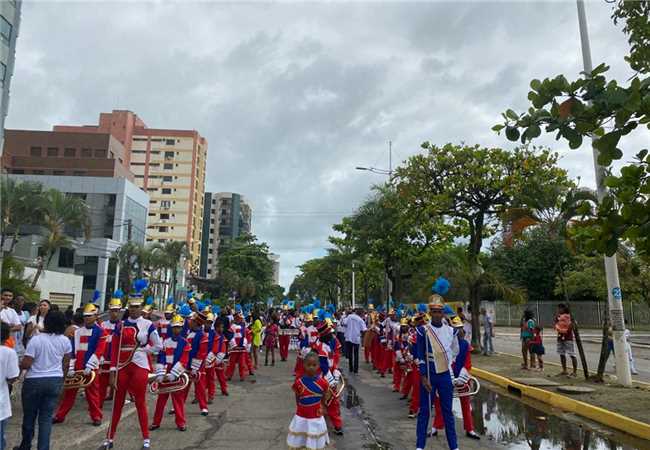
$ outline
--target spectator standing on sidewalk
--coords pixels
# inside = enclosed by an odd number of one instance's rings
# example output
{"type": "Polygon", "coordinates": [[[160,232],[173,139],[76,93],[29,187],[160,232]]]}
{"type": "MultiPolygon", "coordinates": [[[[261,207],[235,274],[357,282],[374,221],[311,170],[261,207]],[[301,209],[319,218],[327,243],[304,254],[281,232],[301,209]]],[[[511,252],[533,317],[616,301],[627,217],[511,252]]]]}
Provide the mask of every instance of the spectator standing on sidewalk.
{"type": "Polygon", "coordinates": [[[567,305],[563,304],[558,304],[557,313],[554,321],[557,334],[557,352],[560,356],[562,368],[561,375],[568,375],[573,377],[577,377],[577,358],[575,352],[573,326],[571,314],[567,305]],[[567,369],[567,356],[571,357],[572,365],[572,373],[569,375],[567,369]]]}
{"type": "MultiPolygon", "coordinates": [[[[535,321],[533,312],[526,309],[520,323],[520,338],[522,345],[522,352],[523,362],[521,366],[522,370],[528,370],[529,368],[528,362],[530,342],[534,335],[533,331],[537,325],[535,321]]],[[[530,368],[534,368],[533,354],[530,354],[530,368]]]]}
{"type": "Polygon", "coordinates": [[[632,352],[632,348],[630,338],[631,340],[631,333],[627,326],[627,320],[625,320],[625,331],[624,329],[625,347],[626,351],[629,361],[631,372],[634,375],[638,375],[638,372],[635,366],[634,358],[632,352]]]}
{"type": "Polygon", "coordinates": [[[361,341],[361,334],[367,330],[365,321],[359,316],[360,309],[356,309],[344,318],[343,321],[345,328],[345,338],[346,352],[349,364],[349,372],[354,374],[358,373],[359,348],[361,341]]]}
{"type": "Polygon", "coordinates": [[[5,341],[10,337],[10,328],[8,324],[0,321],[0,450],[6,450],[5,432],[9,419],[12,415],[9,385],[16,381],[19,375],[18,357],[14,350],[4,345],[5,341]]]}
{"type": "Polygon", "coordinates": [[[492,316],[487,312],[485,308],[481,308],[480,312],[482,317],[483,333],[483,355],[488,356],[494,353],[493,341],[494,333],[494,325],[492,316]]]}

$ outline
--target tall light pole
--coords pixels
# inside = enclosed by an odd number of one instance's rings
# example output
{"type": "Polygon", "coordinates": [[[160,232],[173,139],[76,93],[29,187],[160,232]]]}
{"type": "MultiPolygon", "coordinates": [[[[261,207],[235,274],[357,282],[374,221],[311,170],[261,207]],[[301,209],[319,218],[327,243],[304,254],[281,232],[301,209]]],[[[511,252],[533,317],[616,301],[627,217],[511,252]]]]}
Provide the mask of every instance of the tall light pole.
{"type": "MultiPolygon", "coordinates": [[[[616,256],[609,256],[605,255],[604,260],[608,297],[609,316],[613,331],[613,336],[617,378],[619,383],[628,387],[632,385],[632,380],[625,345],[624,328],[624,313],[622,301],[622,292],[620,287],[616,256]]],[[[584,0],[577,0],[577,6],[584,70],[587,74],[593,71],[585,9],[584,0]]],[[[595,176],[599,203],[607,194],[607,189],[604,183],[605,173],[605,168],[598,164],[598,151],[593,145],[594,139],[592,135],[592,150],[595,169],[595,176]]]]}
{"type": "Polygon", "coordinates": [[[352,265],[352,280],[351,278],[352,286],[352,308],[355,309],[356,307],[356,298],[355,279],[355,263],[353,260],[352,265]]]}
{"type": "Polygon", "coordinates": [[[372,167],[358,166],[354,168],[357,170],[364,171],[368,171],[374,173],[384,175],[389,175],[389,182],[392,182],[392,177],[393,173],[392,166],[392,141],[390,140],[388,141],[389,147],[389,169],[384,169],[372,167]]]}

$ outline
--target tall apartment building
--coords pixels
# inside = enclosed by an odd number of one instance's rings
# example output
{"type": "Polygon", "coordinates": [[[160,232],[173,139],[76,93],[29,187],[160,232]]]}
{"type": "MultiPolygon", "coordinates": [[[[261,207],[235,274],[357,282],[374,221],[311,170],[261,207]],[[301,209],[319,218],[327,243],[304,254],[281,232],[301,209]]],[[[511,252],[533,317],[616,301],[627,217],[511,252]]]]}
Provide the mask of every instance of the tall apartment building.
{"type": "Polygon", "coordinates": [[[21,0],[0,1],[0,84],[2,87],[2,94],[0,100],[0,153],[2,150],[2,145],[4,138],[4,123],[8,112],[10,84],[14,69],[16,41],[18,33],[21,15],[21,0]]]}
{"type": "Polygon", "coordinates": [[[220,249],[230,241],[243,234],[251,234],[252,211],[250,206],[240,194],[230,192],[212,193],[206,192],[204,198],[203,237],[199,275],[203,278],[212,278],[216,275],[217,263],[220,249]]]}
{"type": "Polygon", "coordinates": [[[110,113],[101,113],[98,125],[74,126],[58,125],[53,130],[78,133],[107,133],[113,136],[124,146],[125,152],[124,160],[135,176],[135,183],[150,196],[147,230],[147,242],[183,241],[187,242],[190,255],[191,270],[198,271],[201,250],[205,180],[205,171],[208,143],[196,130],[160,129],[150,128],[132,111],[114,110],[110,113]]]}

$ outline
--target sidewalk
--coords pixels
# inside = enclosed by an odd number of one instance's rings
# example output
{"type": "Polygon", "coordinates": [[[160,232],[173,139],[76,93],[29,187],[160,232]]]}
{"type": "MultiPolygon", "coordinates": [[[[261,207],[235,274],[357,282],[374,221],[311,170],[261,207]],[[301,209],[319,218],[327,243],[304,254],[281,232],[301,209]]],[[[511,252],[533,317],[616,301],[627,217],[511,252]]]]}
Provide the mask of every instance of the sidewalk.
{"type": "MultiPolygon", "coordinates": [[[[543,373],[538,371],[524,370],[520,369],[521,359],[511,356],[497,354],[492,356],[472,355],[473,361],[473,366],[510,379],[524,379],[541,378],[557,382],[558,384],[592,388],[595,392],[578,394],[561,394],[574,399],[599,407],[645,423],[650,425],[650,415],[648,415],[648,405],[650,405],[650,389],[638,386],[631,388],[624,388],[611,383],[599,384],[585,381],[583,377],[571,378],[564,376],[558,376],[561,370],[558,366],[546,365],[543,373]]],[[[550,392],[557,392],[554,387],[539,387],[550,392]]]]}

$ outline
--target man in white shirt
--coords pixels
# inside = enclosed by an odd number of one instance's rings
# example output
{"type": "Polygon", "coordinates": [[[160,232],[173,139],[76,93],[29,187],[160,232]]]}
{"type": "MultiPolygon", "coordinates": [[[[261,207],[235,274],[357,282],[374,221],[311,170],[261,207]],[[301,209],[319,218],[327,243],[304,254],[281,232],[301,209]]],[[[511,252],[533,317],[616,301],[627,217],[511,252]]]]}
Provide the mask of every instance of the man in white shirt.
{"type": "Polygon", "coordinates": [[[361,341],[361,334],[367,330],[364,320],[358,315],[360,309],[357,309],[343,319],[342,324],[345,328],[346,353],[348,358],[349,366],[349,371],[354,374],[358,373],[359,348],[361,341]]]}
{"type": "Polygon", "coordinates": [[[0,441],[0,448],[7,448],[4,442],[5,431],[8,420],[12,416],[10,395],[8,385],[18,378],[19,374],[18,360],[16,352],[9,348],[3,345],[5,340],[9,337],[9,326],[3,323],[2,326],[0,344],[0,441]]]}
{"type": "Polygon", "coordinates": [[[8,305],[13,300],[14,296],[13,292],[9,289],[2,289],[0,296],[1,307],[0,314],[0,321],[7,323],[10,327],[11,335],[16,342],[19,333],[22,331],[23,327],[21,320],[16,311],[8,305]]]}

